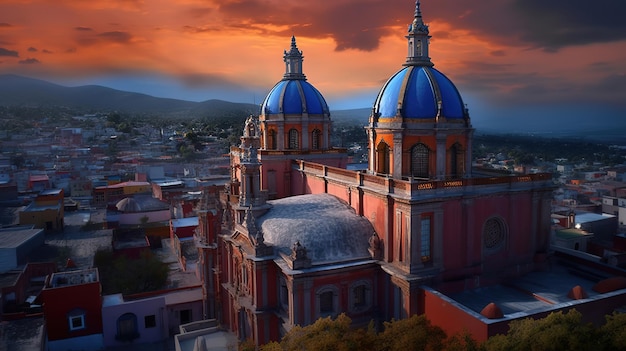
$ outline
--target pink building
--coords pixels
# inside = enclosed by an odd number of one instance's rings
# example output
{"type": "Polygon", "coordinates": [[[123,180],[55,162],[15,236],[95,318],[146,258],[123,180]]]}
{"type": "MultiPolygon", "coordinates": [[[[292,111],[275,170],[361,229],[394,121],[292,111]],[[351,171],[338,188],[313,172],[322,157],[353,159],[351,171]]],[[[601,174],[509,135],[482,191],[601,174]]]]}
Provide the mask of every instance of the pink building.
{"type": "MultiPolygon", "coordinates": [[[[616,274],[615,270],[599,272],[594,277],[566,274],[554,267],[550,246],[552,185],[551,174],[514,175],[471,169],[473,127],[465,104],[452,81],[434,67],[429,56],[430,35],[418,1],[407,36],[408,54],[401,68],[388,79],[376,97],[367,124],[369,163],[366,172],[345,170],[346,152],[330,147],[330,114],[324,99],[303,74],[303,57],[292,37],[290,50],[283,54],[287,72],[270,91],[262,104],[259,117],[247,118],[240,146],[231,148],[232,179],[215,211],[223,211],[221,236],[207,239],[208,229],[198,236],[198,249],[209,257],[218,257],[213,270],[204,270],[204,288],[212,291],[216,310],[209,310],[208,318],[217,318],[243,339],[252,338],[258,345],[278,339],[294,326],[312,324],[317,318],[345,313],[357,323],[380,322],[422,313],[451,333],[467,329],[480,341],[502,330],[512,319],[536,316],[577,305],[587,312],[601,303],[603,312],[623,305],[626,290],[618,286],[596,291],[597,283],[616,274]],[[595,296],[592,301],[585,300],[587,294],[568,294],[569,290],[588,291],[595,296]],[[549,285],[539,302],[537,288],[549,285]],[[506,299],[517,291],[518,304],[506,299]]],[[[595,314],[587,314],[590,321],[598,322],[595,314]]]]}

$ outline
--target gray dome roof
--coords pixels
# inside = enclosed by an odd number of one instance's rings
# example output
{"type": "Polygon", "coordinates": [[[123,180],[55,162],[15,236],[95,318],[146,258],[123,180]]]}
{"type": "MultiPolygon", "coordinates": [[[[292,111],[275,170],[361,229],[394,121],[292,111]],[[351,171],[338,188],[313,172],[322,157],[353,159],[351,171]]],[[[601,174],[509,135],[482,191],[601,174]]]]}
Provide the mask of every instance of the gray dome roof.
{"type": "Polygon", "coordinates": [[[374,230],[370,222],[365,218],[357,215],[349,205],[336,197],[328,194],[295,196],[267,202],[272,205],[271,209],[257,220],[257,225],[262,229],[265,243],[274,245],[281,252],[291,255],[291,248],[297,240],[307,249],[307,253],[313,265],[370,258],[368,251],[369,245],[368,241],[374,230]]]}
{"type": "Polygon", "coordinates": [[[129,213],[127,212],[140,212],[142,209],[140,205],[135,199],[131,197],[127,197],[117,202],[116,207],[118,211],[129,213]]]}

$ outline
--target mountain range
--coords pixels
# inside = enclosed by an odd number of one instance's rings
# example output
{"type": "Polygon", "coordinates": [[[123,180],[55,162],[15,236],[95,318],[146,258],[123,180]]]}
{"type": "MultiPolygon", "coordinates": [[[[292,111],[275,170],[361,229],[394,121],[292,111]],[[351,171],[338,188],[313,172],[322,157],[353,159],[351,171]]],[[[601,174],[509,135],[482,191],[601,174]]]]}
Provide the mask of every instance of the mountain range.
{"type": "MultiPolygon", "coordinates": [[[[11,74],[0,75],[0,106],[60,107],[66,108],[83,113],[106,112],[116,111],[122,113],[160,117],[215,117],[244,116],[258,113],[259,106],[247,103],[237,103],[214,99],[198,102],[167,98],[160,98],[140,93],[123,91],[96,85],[89,85],[73,87],[68,87],[37,79],[11,74]]],[[[348,120],[356,116],[365,124],[367,120],[368,108],[352,110],[345,110],[333,112],[333,118],[348,120]]]]}

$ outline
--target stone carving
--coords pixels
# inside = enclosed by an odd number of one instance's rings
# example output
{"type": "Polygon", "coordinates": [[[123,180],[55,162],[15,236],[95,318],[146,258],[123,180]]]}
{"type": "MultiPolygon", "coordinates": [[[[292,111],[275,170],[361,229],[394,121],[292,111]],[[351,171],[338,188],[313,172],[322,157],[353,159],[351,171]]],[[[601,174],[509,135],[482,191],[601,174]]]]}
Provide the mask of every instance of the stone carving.
{"type": "Polygon", "coordinates": [[[311,261],[308,256],[306,248],[297,240],[292,247],[292,252],[290,256],[291,260],[291,269],[298,269],[307,268],[311,266],[311,261]]]}
{"type": "Polygon", "coordinates": [[[380,259],[382,253],[380,239],[376,233],[374,231],[370,237],[368,241],[369,241],[369,246],[368,251],[373,259],[380,259]]]}

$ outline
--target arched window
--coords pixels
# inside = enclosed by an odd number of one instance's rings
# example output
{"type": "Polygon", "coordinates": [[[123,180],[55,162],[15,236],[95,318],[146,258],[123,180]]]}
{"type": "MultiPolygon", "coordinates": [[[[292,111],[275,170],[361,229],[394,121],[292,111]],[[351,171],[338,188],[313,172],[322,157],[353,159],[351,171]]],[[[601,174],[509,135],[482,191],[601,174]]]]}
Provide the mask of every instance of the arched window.
{"type": "Polygon", "coordinates": [[[255,126],[254,123],[251,122],[247,124],[247,136],[252,137],[256,136],[255,126]]]}
{"type": "Polygon", "coordinates": [[[411,176],[415,177],[424,178],[429,178],[429,150],[427,146],[420,143],[415,145],[411,149],[411,176]]]}
{"type": "Polygon", "coordinates": [[[349,306],[350,311],[355,312],[361,312],[369,309],[372,305],[372,293],[371,282],[367,280],[360,280],[350,285],[349,306]]]}
{"type": "Polygon", "coordinates": [[[139,337],[139,334],[137,330],[137,318],[135,314],[131,313],[126,313],[117,318],[117,333],[115,337],[118,340],[131,341],[139,337]]]}
{"type": "Polygon", "coordinates": [[[383,141],[378,144],[376,151],[376,173],[389,174],[390,172],[390,166],[389,168],[390,159],[389,155],[390,149],[388,145],[383,141]]]}
{"type": "Polygon", "coordinates": [[[289,143],[288,148],[291,149],[298,149],[299,147],[299,134],[298,130],[294,129],[290,129],[289,132],[289,143]]]}
{"type": "Polygon", "coordinates": [[[319,317],[335,316],[338,312],[339,306],[339,300],[338,291],[337,287],[330,285],[323,287],[316,291],[316,301],[318,316],[319,317]]]}
{"type": "Polygon", "coordinates": [[[312,138],[311,143],[313,151],[314,150],[319,150],[321,145],[321,131],[318,129],[314,129],[312,132],[312,138]]]}
{"type": "Polygon", "coordinates": [[[268,140],[268,144],[267,148],[273,150],[274,150],[277,148],[277,144],[276,131],[272,129],[269,132],[268,136],[269,136],[268,140]]]}
{"type": "Polygon", "coordinates": [[[451,177],[458,177],[462,176],[464,165],[463,151],[461,145],[456,143],[449,149],[450,169],[449,173],[451,177]]]}

